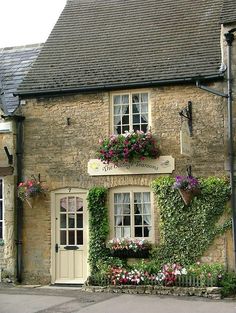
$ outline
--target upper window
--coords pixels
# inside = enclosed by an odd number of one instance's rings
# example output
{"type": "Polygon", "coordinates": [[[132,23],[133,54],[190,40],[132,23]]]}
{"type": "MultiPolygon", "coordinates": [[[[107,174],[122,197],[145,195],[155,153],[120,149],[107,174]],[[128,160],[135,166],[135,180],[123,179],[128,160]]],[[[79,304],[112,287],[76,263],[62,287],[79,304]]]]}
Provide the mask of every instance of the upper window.
{"type": "Polygon", "coordinates": [[[113,130],[115,134],[122,134],[126,131],[130,131],[134,130],[135,131],[139,130],[146,133],[148,130],[149,121],[148,106],[148,93],[125,93],[121,94],[113,95],[113,125],[114,129],[113,130]]]}
{"type": "Polygon", "coordinates": [[[3,239],[3,218],[4,220],[3,213],[3,182],[1,178],[0,180],[0,239],[3,239]]]}
{"type": "Polygon", "coordinates": [[[114,237],[119,238],[129,237],[134,238],[149,238],[153,237],[152,212],[152,205],[151,194],[149,190],[142,188],[135,188],[132,190],[129,188],[123,190],[112,192],[112,205],[113,207],[112,214],[114,229],[113,227],[114,237]]]}

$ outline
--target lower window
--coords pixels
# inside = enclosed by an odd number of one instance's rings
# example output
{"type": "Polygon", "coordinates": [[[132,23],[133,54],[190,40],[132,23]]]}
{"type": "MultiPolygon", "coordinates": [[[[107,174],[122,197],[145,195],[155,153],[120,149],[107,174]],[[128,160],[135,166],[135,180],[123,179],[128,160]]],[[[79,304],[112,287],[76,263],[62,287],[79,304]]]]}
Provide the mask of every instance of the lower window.
{"type": "Polygon", "coordinates": [[[114,232],[114,237],[119,238],[127,237],[136,238],[149,238],[153,237],[152,212],[152,207],[151,192],[148,190],[140,187],[140,188],[129,189],[124,190],[118,189],[112,193],[113,218],[114,232]]]}

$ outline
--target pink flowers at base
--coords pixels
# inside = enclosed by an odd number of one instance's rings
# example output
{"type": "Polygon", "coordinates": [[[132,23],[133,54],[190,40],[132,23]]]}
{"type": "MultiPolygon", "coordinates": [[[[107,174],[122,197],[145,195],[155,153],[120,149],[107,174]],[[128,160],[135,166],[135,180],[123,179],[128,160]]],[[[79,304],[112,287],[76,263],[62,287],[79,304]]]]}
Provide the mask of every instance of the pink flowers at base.
{"type": "Polygon", "coordinates": [[[132,162],[136,160],[144,160],[145,158],[149,158],[156,159],[160,154],[159,148],[157,147],[157,143],[150,132],[145,133],[141,131],[131,131],[124,134],[116,135],[112,135],[109,137],[99,141],[100,146],[98,150],[98,158],[105,163],[111,162],[116,164],[120,161],[128,162],[132,162]]]}
{"type": "Polygon", "coordinates": [[[148,271],[140,270],[136,269],[128,270],[124,268],[114,268],[116,267],[111,268],[110,276],[111,282],[114,285],[156,285],[173,286],[176,280],[179,276],[187,274],[187,270],[178,264],[165,264],[162,269],[156,273],[149,273],[148,271]]]}

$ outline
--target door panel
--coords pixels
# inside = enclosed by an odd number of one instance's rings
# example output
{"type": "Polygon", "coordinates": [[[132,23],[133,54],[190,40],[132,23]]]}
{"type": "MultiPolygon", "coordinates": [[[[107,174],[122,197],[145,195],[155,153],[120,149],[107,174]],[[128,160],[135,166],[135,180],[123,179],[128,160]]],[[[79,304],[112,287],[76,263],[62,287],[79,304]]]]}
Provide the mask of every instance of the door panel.
{"type": "Polygon", "coordinates": [[[58,246],[57,252],[55,254],[55,263],[56,283],[84,283],[87,277],[87,217],[86,194],[58,194],[56,197],[56,202],[55,215],[56,219],[55,230],[55,241],[58,246]]]}

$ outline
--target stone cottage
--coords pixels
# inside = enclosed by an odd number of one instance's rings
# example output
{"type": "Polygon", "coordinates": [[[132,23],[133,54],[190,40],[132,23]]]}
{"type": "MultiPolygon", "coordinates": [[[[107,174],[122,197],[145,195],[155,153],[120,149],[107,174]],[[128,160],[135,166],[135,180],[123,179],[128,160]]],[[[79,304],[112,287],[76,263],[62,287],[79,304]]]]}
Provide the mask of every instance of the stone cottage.
{"type": "MultiPolygon", "coordinates": [[[[89,236],[88,232],[87,195],[89,189],[94,186],[106,186],[109,190],[110,237],[143,237],[157,244],[159,239],[158,210],[149,184],[160,175],[185,174],[187,166],[191,165],[193,175],[206,177],[212,175],[221,176],[228,175],[227,138],[227,114],[226,85],[227,47],[224,34],[235,27],[236,17],[236,6],[233,0],[201,0],[197,2],[182,0],[173,1],[143,0],[69,0],[31,70],[16,91],[22,101],[16,114],[24,116],[24,140],[23,177],[38,176],[46,183],[49,191],[47,198],[36,201],[32,207],[25,203],[22,220],[22,262],[21,273],[25,282],[58,283],[83,283],[89,275],[88,256],[89,236]],[[142,164],[134,169],[107,167],[96,160],[98,141],[114,133],[118,134],[133,130],[151,131],[160,141],[161,158],[153,163],[142,164]],[[188,122],[181,146],[179,133],[187,119],[178,112],[189,114],[192,112],[192,126],[188,122]],[[142,223],[134,221],[136,202],[146,209],[140,214],[142,223]]],[[[228,248],[231,243],[230,234],[218,239],[204,256],[211,262],[233,263],[228,248]]],[[[232,40],[233,63],[232,68],[235,74],[236,58],[236,43],[232,40]]],[[[233,82],[233,95],[236,88],[233,82]]]]}
{"type": "Polygon", "coordinates": [[[0,127],[0,209],[0,277],[11,279],[15,274],[16,263],[15,265],[16,256],[15,241],[18,246],[16,218],[17,212],[15,208],[16,185],[18,180],[20,167],[19,160],[21,149],[19,145],[19,128],[21,124],[22,117],[15,114],[15,111],[19,104],[19,97],[13,95],[25,75],[36,58],[40,50],[41,45],[27,45],[27,46],[4,48],[0,49],[0,106],[1,110],[0,127]]]}

